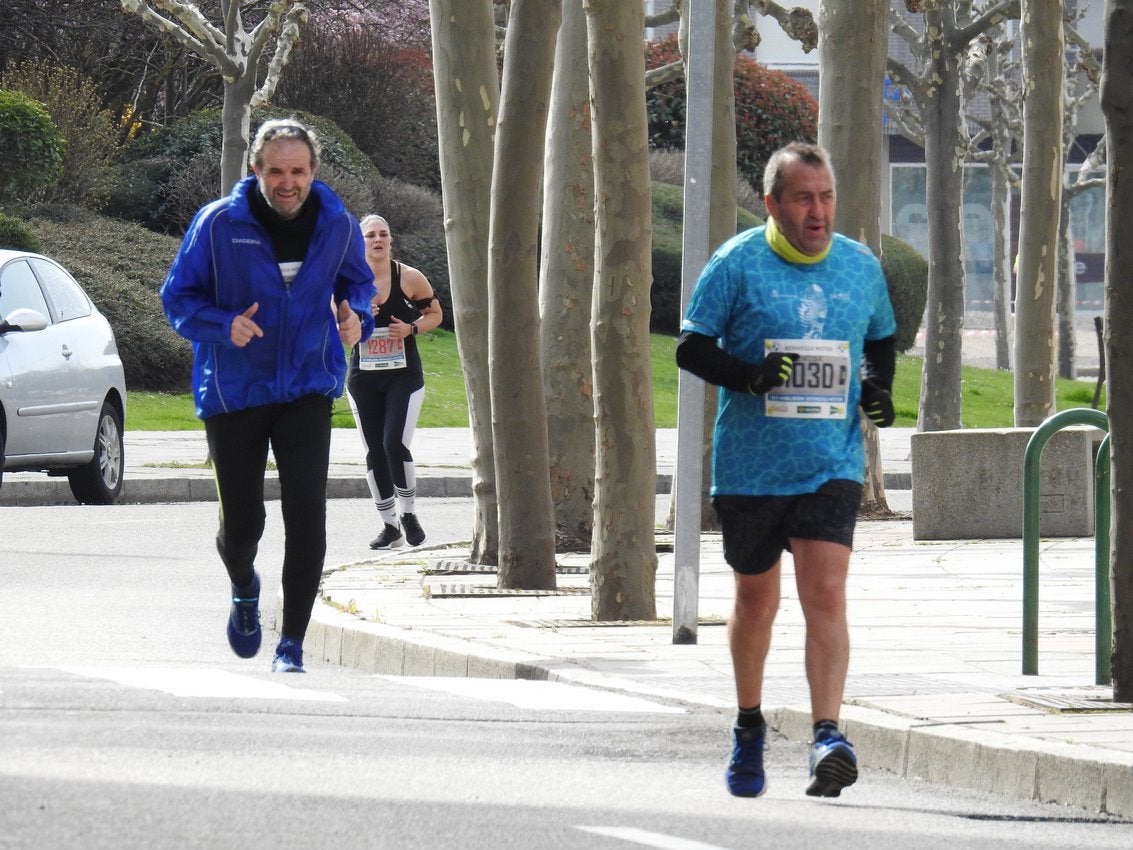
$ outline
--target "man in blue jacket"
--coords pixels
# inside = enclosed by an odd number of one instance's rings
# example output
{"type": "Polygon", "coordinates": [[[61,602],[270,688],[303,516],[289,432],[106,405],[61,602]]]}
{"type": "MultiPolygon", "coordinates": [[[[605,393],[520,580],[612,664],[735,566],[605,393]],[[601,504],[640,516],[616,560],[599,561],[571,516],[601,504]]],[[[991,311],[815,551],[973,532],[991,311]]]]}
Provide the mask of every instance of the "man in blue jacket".
{"type": "Polygon", "coordinates": [[[216,544],[231,581],[232,601],[227,627],[229,643],[236,654],[247,659],[258,653],[262,637],[259,619],[260,578],[253,564],[265,526],[264,481],[269,445],[277,462],[285,533],[285,551],[282,569],[283,606],[281,636],[271,668],[278,672],[303,672],[302,645],[318,588],[326,550],[326,486],[329,461],[332,401],[343,393],[346,365],[343,348],[369,336],[374,325],[369,305],[374,290],[358,223],[328,186],[314,179],[321,148],[314,133],[295,120],[271,120],[261,126],[250,148],[253,174],[237,184],[229,196],[207,204],[195,215],[161,290],[164,312],[175,330],[194,344],[193,388],[197,414],[204,422],[218,490],[220,521],[216,544]]]}

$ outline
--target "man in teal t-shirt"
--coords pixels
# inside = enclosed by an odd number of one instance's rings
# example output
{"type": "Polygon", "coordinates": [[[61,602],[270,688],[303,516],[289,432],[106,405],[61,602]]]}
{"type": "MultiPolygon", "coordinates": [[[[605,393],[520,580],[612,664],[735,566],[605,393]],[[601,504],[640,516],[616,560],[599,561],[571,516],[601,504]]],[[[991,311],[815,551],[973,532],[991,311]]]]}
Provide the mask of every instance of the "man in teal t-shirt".
{"type": "Polygon", "coordinates": [[[721,522],[725,558],[736,574],[736,596],[728,631],[739,705],[726,781],[731,794],[758,797],[766,788],[762,759],[767,731],[761,712],[763,670],[780,597],[782,551],[792,553],[799,596],[807,624],[806,663],[814,726],[807,795],[835,797],[857,778],[857,756],[837,727],[849,658],[845,586],[865,466],[858,407],[878,426],[891,425],[896,323],[880,265],[868,248],[833,231],[836,201],[834,178],[827,153],[816,145],[792,143],[771,156],[763,178],[768,224],[739,234],[719,248],[706,266],[691,296],[677,350],[678,366],[721,388],[714,434],[712,498],[721,522]]]}

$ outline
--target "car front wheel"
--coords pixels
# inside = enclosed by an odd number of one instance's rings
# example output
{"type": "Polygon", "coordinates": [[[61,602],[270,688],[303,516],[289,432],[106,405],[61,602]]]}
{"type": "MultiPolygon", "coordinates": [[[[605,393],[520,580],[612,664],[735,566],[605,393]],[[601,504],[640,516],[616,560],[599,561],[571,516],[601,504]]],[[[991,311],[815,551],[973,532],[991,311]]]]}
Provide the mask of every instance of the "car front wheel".
{"type": "Polygon", "coordinates": [[[90,462],[69,472],[68,479],[73,495],[80,503],[109,505],[116,501],[121,491],[124,468],[123,428],[120,413],[108,402],[104,402],[99,418],[99,423],[94,442],[94,456],[90,462]]]}

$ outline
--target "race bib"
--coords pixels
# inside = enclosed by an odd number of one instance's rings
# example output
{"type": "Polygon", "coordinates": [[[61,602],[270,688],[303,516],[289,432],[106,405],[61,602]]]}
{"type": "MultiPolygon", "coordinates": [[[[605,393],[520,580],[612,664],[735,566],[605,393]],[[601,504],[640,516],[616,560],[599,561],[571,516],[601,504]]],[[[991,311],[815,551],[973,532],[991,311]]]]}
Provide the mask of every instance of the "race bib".
{"type": "Polygon", "coordinates": [[[370,338],[359,344],[359,368],[365,371],[398,369],[406,367],[406,355],[403,339],[392,337],[388,327],[375,328],[370,338]]]}
{"type": "Polygon", "coordinates": [[[765,396],[765,412],[768,417],[819,419],[846,419],[850,381],[850,357],[848,341],[834,340],[816,340],[770,339],[765,341],[765,354],[776,352],[798,354],[790,379],[786,385],[768,391],[765,396]]]}

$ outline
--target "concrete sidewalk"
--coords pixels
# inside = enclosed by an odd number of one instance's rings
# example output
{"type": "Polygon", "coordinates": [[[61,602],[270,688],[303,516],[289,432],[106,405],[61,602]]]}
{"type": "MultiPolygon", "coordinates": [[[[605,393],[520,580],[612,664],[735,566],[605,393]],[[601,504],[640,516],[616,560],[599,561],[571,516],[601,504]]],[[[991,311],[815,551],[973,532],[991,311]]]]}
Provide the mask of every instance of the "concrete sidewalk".
{"type": "MultiPolygon", "coordinates": [[[[842,719],[864,765],[911,777],[1133,817],[1133,706],[1114,704],[1109,686],[1096,686],[1094,651],[1094,554],[1092,537],[1046,540],[1042,543],[1039,676],[1021,676],[1022,548],[1018,540],[915,542],[906,517],[859,524],[848,590],[853,651],[842,719]]],[[[586,555],[560,555],[557,592],[498,592],[494,573],[468,564],[466,548],[386,551],[359,563],[328,566],[306,647],[309,662],[327,661],[381,673],[556,679],[717,709],[721,712],[721,761],[726,757],[734,695],[724,622],[732,597],[732,573],[724,562],[718,535],[701,537],[698,642],[674,646],[671,621],[674,568],[670,534],[658,533],[657,622],[597,624],[591,620],[586,555]]],[[[202,432],[127,433],[125,501],[215,500],[202,432]]],[[[803,666],[803,624],[787,557],[783,599],[767,670],[764,705],[776,730],[793,740],[809,739],[810,720],[803,666]]],[[[419,496],[469,497],[470,437],[465,429],[424,429],[415,436],[419,496]]],[[[357,432],[336,428],[332,442],[331,495],[367,498],[357,432]]],[[[909,429],[882,430],[882,452],[891,507],[909,511],[909,429]]],[[[71,503],[67,482],[38,474],[5,475],[0,505],[71,503]]],[[[658,491],[667,489],[675,448],[675,431],[658,432],[658,491]]]]}

